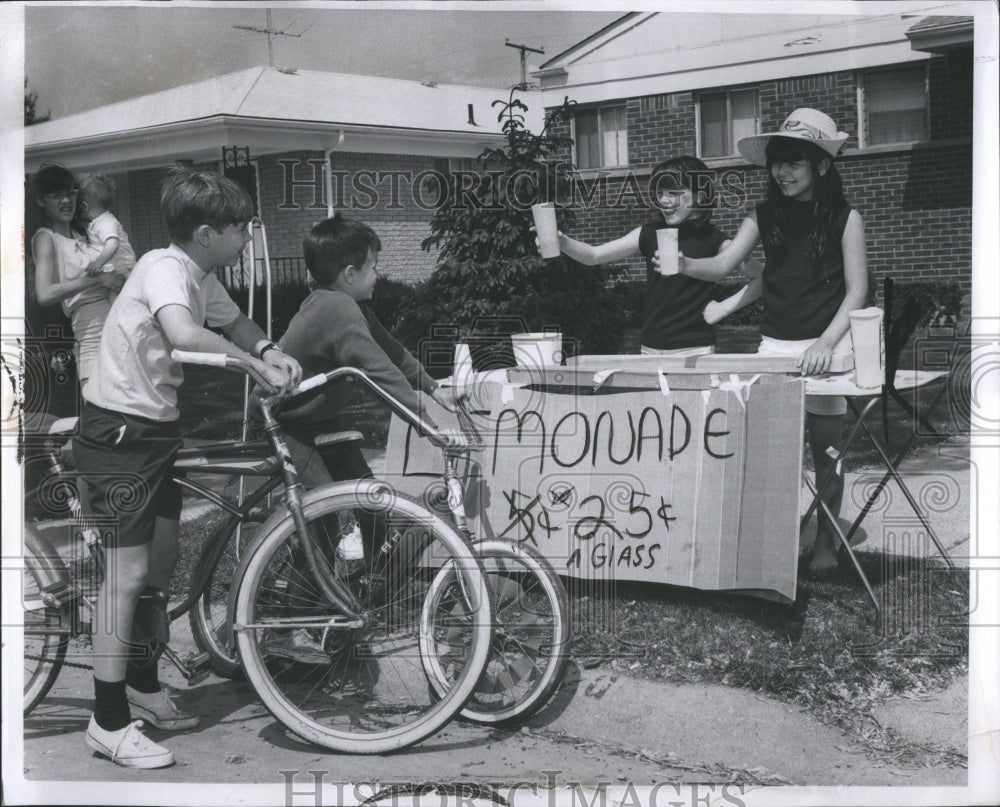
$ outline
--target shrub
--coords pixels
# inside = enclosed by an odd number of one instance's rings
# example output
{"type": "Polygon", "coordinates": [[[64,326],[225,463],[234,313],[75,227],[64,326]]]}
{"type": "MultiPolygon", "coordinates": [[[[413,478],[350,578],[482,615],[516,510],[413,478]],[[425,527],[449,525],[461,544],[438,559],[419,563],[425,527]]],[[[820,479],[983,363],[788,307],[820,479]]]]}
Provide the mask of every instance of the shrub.
{"type": "MultiPolygon", "coordinates": [[[[507,101],[496,101],[506,140],[504,147],[484,150],[479,159],[485,175],[480,177],[479,196],[489,204],[470,204],[466,196],[456,193],[456,178],[452,179],[448,203],[439,208],[431,222],[431,235],[422,245],[425,250],[439,248],[439,264],[429,279],[416,288],[413,297],[405,301],[398,331],[404,342],[430,367],[428,348],[442,355],[458,340],[497,337],[502,349],[503,337],[517,331],[556,328],[565,335],[567,352],[616,353],[626,326],[619,302],[609,283],[619,276],[617,268],[585,267],[563,256],[545,262],[535,248],[530,205],[546,199],[568,198],[568,176],[548,161],[573,141],[550,134],[551,125],[569,114],[572,104],[569,100],[550,114],[540,135],[525,129],[522,113],[528,108],[512,94],[507,101]]],[[[572,223],[572,210],[556,208],[562,228],[572,223]]]]}
{"type": "Polygon", "coordinates": [[[402,315],[402,309],[405,301],[414,295],[414,287],[402,282],[380,277],[376,281],[372,299],[369,304],[371,309],[380,322],[392,333],[396,333],[399,328],[402,315]]]}

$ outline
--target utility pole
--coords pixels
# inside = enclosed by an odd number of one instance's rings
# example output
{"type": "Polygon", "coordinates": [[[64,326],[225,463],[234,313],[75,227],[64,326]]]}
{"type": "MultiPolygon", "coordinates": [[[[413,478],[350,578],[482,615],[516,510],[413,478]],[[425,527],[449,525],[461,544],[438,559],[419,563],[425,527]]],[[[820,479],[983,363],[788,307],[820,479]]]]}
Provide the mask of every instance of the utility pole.
{"type": "Polygon", "coordinates": [[[245,30],[257,33],[262,33],[267,35],[268,56],[268,66],[273,68],[273,37],[281,35],[297,38],[301,37],[301,34],[291,34],[285,31],[280,31],[273,28],[272,23],[271,9],[269,7],[266,11],[266,27],[262,28],[246,25],[234,25],[233,28],[245,30]]]}
{"type": "Polygon", "coordinates": [[[526,52],[531,52],[540,54],[544,54],[544,49],[537,49],[522,45],[510,43],[509,40],[505,40],[505,46],[520,50],[520,73],[521,81],[517,88],[523,91],[527,88],[526,71],[526,52]]]}

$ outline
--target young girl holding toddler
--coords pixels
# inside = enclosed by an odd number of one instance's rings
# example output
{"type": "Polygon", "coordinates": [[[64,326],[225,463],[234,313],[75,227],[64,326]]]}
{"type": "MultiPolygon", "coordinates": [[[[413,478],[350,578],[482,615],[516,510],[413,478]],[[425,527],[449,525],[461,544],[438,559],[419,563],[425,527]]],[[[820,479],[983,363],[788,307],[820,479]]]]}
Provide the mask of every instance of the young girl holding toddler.
{"type": "MultiPolygon", "coordinates": [[[[724,304],[714,302],[715,281],[680,274],[666,275],[659,272],[656,231],[667,227],[678,228],[679,253],[696,258],[715,256],[732,242],[710,222],[715,202],[707,166],[694,156],[682,155],[657,164],[651,172],[649,187],[659,209],[658,216],[617,239],[598,246],[591,246],[559,233],[560,251],[587,266],[618,261],[640,253],[646,260],[647,278],[641,339],[641,353],[689,356],[713,353],[716,338],[712,323],[756,299],[760,292],[760,280],[756,279],[724,304]]],[[[759,273],[759,265],[749,260],[744,270],[749,277],[759,273]]]]}
{"type": "MultiPolygon", "coordinates": [[[[766,260],[762,277],[763,314],[760,325],[762,339],[758,354],[796,357],[802,374],[824,373],[831,368],[834,356],[851,351],[848,312],[865,306],[868,291],[863,218],[847,203],[834,160],[848,138],[827,115],[814,109],[802,108],[791,112],[776,133],[747,137],[738,142],[739,153],[751,164],[767,167],[769,175],[766,199],[743,221],[734,240],[714,257],[700,258],[686,253],[680,262],[683,275],[717,281],[733,271],[762,242],[766,260]]],[[[846,399],[806,395],[806,422],[818,485],[829,477],[823,498],[834,518],[839,514],[844,482],[829,450],[839,450],[846,399]]],[[[836,570],[839,541],[826,515],[820,511],[818,533],[809,569],[813,576],[836,570]]]]}
{"type": "Polygon", "coordinates": [[[97,353],[103,326],[110,308],[110,293],[119,289],[123,281],[118,273],[87,274],[87,269],[98,253],[88,245],[85,231],[77,216],[79,186],[73,174],[60,165],[46,165],[35,175],[30,188],[27,214],[41,220],[31,239],[35,294],[40,305],[60,303],[65,313],[70,319],[76,344],[76,361],[81,387],[89,377],[97,353]]]}

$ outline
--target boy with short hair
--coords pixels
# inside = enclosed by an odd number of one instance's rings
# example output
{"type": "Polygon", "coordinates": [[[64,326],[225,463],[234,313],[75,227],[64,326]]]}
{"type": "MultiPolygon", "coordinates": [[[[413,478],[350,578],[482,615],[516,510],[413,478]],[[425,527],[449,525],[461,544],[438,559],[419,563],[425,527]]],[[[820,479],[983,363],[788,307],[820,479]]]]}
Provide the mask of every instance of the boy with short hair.
{"type": "MultiPolygon", "coordinates": [[[[453,393],[440,387],[415,357],[387,331],[368,306],[377,280],[376,268],[381,241],[371,226],[338,214],[315,225],[303,242],[306,266],[318,287],[305,299],[280,340],[281,349],[299,361],[307,378],[342,367],[354,367],[364,371],[373,381],[410,409],[421,412],[426,421],[437,426],[423,407],[418,392],[428,395],[448,411],[454,411],[453,393]]],[[[372,473],[357,443],[327,445],[320,452],[312,442],[318,433],[342,430],[341,414],[357,386],[353,382],[341,379],[284,402],[278,416],[303,483],[308,489],[335,481],[372,477],[372,473]]],[[[371,525],[361,524],[366,557],[370,562],[374,555],[376,539],[371,525]]],[[[284,650],[269,646],[270,651],[309,661],[308,647],[302,646],[284,650]]],[[[464,437],[454,429],[442,429],[455,447],[467,444],[464,437]]],[[[319,662],[323,654],[311,654],[319,662]]]]}
{"type": "Polygon", "coordinates": [[[171,241],[170,246],[146,253],[134,268],[105,322],[97,362],[85,388],[79,435],[72,444],[91,518],[105,526],[106,575],[98,594],[93,630],[95,708],[87,732],[88,746],[126,767],[155,768],[173,764],[173,753],[143,736],[132,712],[159,728],[174,730],[197,726],[198,717],[180,711],[159,683],[155,664],[137,664],[138,646],[130,642],[140,595],[148,586],[167,592],[176,561],[181,494],[168,477],[180,441],[178,429],[177,390],[183,379],[182,368],[171,358],[171,349],[222,353],[247,359],[275,388],[292,389],[302,377],[300,365],[270,342],[260,328],[242,314],[209,269],[237,262],[249,238],[248,223],[254,210],[248,194],[235,183],[216,174],[177,168],[168,175],[160,198],[171,241]],[[203,326],[221,327],[228,340],[203,326]],[[115,501],[128,504],[116,509],[115,501]]]}

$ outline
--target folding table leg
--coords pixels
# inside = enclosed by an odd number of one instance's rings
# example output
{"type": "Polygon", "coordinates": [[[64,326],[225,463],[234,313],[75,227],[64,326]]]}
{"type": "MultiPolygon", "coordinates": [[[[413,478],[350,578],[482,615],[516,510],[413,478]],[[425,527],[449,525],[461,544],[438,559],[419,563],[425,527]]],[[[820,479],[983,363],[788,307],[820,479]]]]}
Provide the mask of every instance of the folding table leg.
{"type": "MultiPolygon", "coordinates": [[[[881,480],[869,496],[847,535],[849,541],[850,540],[887,484],[893,475],[887,470],[881,480]]],[[[892,466],[896,469],[912,448],[917,438],[917,432],[913,430],[892,462],[892,466]]],[[[932,410],[947,389],[943,388],[928,407],[928,413],[932,410]]],[[[908,411],[915,414],[912,408],[907,406],[908,411]]],[[[921,422],[925,420],[921,417],[921,422]]]]}
{"type": "Polygon", "coordinates": [[[870,598],[876,610],[876,616],[880,616],[880,606],[876,594],[846,537],[824,501],[819,498],[819,493],[814,485],[809,479],[805,478],[806,483],[810,490],[819,501],[819,505],[826,514],[850,559],[870,598]]]}
{"type": "MultiPolygon", "coordinates": [[[[918,504],[900,476],[895,466],[867,425],[863,425],[864,430],[869,437],[886,466],[887,472],[896,482],[913,511],[932,540],[950,569],[954,570],[955,566],[949,555],[921,510],[918,504]]],[[[849,399],[852,409],[856,409],[853,402],[849,399]]],[[[941,392],[938,397],[935,402],[940,398],[941,392]]]]}

